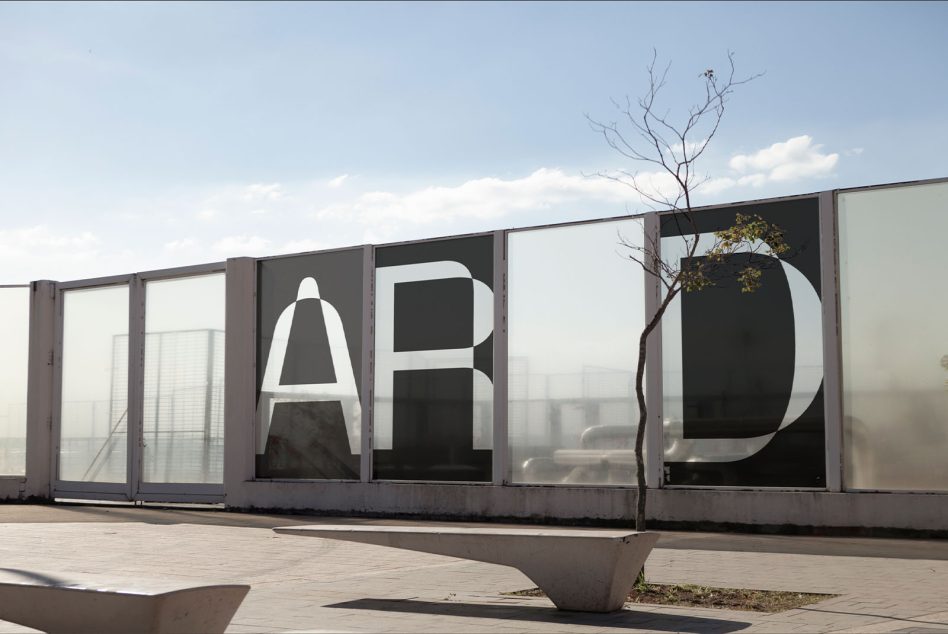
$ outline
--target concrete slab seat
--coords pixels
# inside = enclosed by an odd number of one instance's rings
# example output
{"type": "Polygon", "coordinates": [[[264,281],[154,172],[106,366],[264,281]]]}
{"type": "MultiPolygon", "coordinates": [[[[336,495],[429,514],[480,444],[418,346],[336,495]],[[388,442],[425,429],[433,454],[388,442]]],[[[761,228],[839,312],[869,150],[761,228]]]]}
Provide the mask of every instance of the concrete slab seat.
{"type": "Polygon", "coordinates": [[[152,633],[156,634],[223,633],[251,587],[246,585],[197,585],[193,583],[136,579],[103,581],[88,575],[71,577],[62,574],[0,568],[0,619],[51,633],[152,633]]]}
{"type": "Polygon", "coordinates": [[[340,540],[399,548],[514,567],[522,572],[541,588],[559,609],[592,612],[608,612],[621,609],[638,573],[658,538],[658,533],[613,530],[510,528],[311,525],[273,528],[276,533],[340,540]]]}

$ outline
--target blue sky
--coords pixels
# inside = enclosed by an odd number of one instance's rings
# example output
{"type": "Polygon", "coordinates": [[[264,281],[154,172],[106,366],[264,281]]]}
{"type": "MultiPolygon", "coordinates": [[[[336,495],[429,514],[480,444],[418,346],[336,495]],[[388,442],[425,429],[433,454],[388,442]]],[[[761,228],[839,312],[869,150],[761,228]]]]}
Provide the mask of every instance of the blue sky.
{"type": "Polygon", "coordinates": [[[842,187],[947,176],[947,3],[312,3],[265,3],[0,4],[0,282],[13,283],[42,278],[63,280],[219,260],[233,255],[264,255],[613,215],[643,209],[632,193],[586,175],[629,167],[589,129],[584,113],[603,120],[614,116],[609,97],[640,96],[652,48],[673,65],[664,99],[674,115],[698,96],[701,70],[722,67],[731,49],[740,74],[766,73],[737,90],[701,169],[714,179],[700,202],[734,201],[842,187]]]}

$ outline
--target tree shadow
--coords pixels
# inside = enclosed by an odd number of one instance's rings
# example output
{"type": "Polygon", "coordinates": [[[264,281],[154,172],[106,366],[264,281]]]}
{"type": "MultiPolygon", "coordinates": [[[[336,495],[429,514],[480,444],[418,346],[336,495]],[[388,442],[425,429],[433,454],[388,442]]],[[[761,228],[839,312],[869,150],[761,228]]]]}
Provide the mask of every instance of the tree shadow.
{"type": "Polygon", "coordinates": [[[631,628],[673,632],[700,633],[713,632],[728,633],[748,628],[752,623],[648,611],[625,610],[609,613],[595,613],[564,611],[545,606],[532,606],[520,604],[503,605],[455,602],[438,602],[409,599],[386,599],[364,598],[324,606],[331,608],[367,610],[506,620],[541,622],[564,626],[575,625],[584,625],[602,628],[627,629],[631,628]]]}

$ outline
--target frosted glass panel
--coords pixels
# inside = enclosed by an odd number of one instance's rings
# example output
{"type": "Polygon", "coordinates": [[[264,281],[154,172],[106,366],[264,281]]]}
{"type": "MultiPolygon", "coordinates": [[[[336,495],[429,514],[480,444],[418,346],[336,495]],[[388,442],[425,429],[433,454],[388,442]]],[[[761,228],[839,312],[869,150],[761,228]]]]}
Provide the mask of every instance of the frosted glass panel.
{"type": "Polygon", "coordinates": [[[0,475],[25,475],[26,418],[30,293],[29,287],[14,288],[0,288],[0,331],[3,335],[0,350],[3,362],[0,366],[0,475]]]}
{"type": "Polygon", "coordinates": [[[510,233],[508,237],[508,425],[512,478],[514,482],[588,484],[635,482],[634,440],[638,415],[634,386],[639,336],[644,324],[644,274],[637,264],[622,256],[619,235],[629,242],[642,245],[643,229],[639,220],[624,220],[510,233]]]}
{"type": "Polygon", "coordinates": [[[143,480],[147,482],[221,483],[223,474],[223,441],[225,274],[218,274],[147,282],[145,286],[146,316],[143,405],[143,480]]]}
{"type": "Polygon", "coordinates": [[[128,327],[129,320],[128,287],[124,286],[64,291],[63,303],[62,400],[59,463],[60,480],[125,483],[127,443],[128,327]]]}
{"type": "Polygon", "coordinates": [[[945,237],[948,233],[948,184],[934,184],[839,194],[840,293],[843,375],[844,450],[845,481],[849,488],[899,490],[948,490],[948,288],[945,237]]]}

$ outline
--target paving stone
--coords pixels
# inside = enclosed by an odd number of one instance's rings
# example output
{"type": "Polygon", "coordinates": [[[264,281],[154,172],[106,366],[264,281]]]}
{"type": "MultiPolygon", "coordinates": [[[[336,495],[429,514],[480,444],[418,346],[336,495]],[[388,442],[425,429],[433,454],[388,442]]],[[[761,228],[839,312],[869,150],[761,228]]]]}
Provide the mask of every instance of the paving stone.
{"type": "MultiPolygon", "coordinates": [[[[947,629],[948,559],[892,558],[753,551],[656,548],[645,567],[650,581],[841,594],[801,609],[774,614],[635,604],[618,613],[603,615],[557,612],[546,599],[504,596],[500,593],[533,587],[531,581],[516,570],[475,562],[366,545],[274,535],[261,515],[223,513],[220,521],[179,512],[127,508],[104,516],[118,521],[92,523],[87,512],[81,521],[40,521],[45,517],[63,517],[61,507],[20,506],[30,523],[16,522],[16,509],[4,508],[0,512],[0,557],[3,567],[75,573],[111,574],[120,577],[152,576],[194,581],[249,583],[253,588],[227,631],[242,634],[257,632],[393,632],[416,631],[486,632],[672,632],[827,632],[943,631],[947,629]]],[[[22,633],[33,630],[0,622],[0,632],[22,633]]],[[[764,541],[759,535],[748,541],[759,547],[764,541]]]]}

